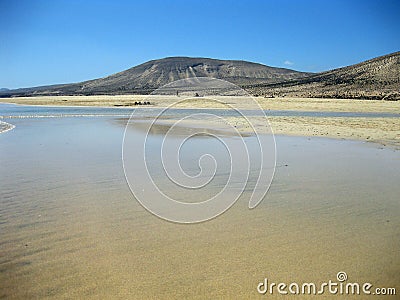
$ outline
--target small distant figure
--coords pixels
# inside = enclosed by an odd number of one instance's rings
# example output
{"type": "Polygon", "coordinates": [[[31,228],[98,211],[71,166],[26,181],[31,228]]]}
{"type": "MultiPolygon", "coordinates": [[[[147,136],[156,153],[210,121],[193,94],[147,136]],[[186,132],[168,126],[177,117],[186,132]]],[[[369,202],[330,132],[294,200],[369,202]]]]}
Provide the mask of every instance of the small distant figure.
{"type": "Polygon", "coordinates": [[[147,101],[144,101],[143,103],[140,101],[135,101],[134,105],[136,106],[139,105],[151,105],[151,102],[147,101]]]}
{"type": "Polygon", "coordinates": [[[200,97],[200,96],[196,91],[195,96],[196,97],[200,97]]]}
{"type": "Polygon", "coordinates": [[[179,97],[179,91],[177,89],[176,93],[176,96],[179,97]]]}

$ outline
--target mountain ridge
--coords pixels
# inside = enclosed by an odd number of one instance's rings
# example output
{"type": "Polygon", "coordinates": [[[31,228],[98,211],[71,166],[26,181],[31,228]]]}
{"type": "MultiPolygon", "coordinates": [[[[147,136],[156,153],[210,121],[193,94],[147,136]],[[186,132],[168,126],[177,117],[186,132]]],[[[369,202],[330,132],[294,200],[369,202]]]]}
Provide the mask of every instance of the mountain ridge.
{"type": "Polygon", "coordinates": [[[292,80],[276,84],[258,84],[250,85],[246,87],[250,93],[266,96],[289,96],[300,97],[323,98],[371,99],[375,99],[400,100],[400,52],[395,52],[389,54],[370,59],[356,64],[327,71],[311,75],[307,77],[296,80],[292,80]]]}
{"type": "Polygon", "coordinates": [[[259,63],[249,62],[242,60],[223,60],[208,58],[178,56],[180,57],[169,57],[149,61],[123,71],[101,78],[76,83],[26,88],[8,91],[9,95],[23,95],[27,96],[42,95],[81,95],[104,94],[129,94],[148,93],[157,88],[176,80],[197,77],[211,77],[226,80],[239,85],[259,83],[276,83],[282,81],[309,76],[311,73],[303,72],[282,68],[271,67],[259,63]]]}
{"type": "Polygon", "coordinates": [[[55,95],[93,95],[104,94],[108,95],[125,94],[147,94],[162,86],[175,80],[199,77],[209,77],[223,79],[240,86],[255,96],[276,97],[344,98],[355,99],[375,99],[400,100],[400,52],[395,52],[349,66],[318,73],[307,73],[284,68],[271,67],[258,63],[239,60],[223,60],[208,58],[178,56],[152,60],[120,72],[101,78],[76,83],[64,84],[0,91],[0,97],[55,95]]]}

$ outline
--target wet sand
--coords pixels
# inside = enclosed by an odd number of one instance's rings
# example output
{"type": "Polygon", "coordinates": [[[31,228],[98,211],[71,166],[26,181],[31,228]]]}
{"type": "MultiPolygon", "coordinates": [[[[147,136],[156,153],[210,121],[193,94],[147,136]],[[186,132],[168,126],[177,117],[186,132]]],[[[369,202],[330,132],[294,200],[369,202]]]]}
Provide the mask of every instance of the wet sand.
{"type": "MultiPolygon", "coordinates": [[[[0,135],[0,233],[0,297],[14,299],[41,298],[138,299],[224,298],[228,299],[259,298],[256,285],[266,277],[275,282],[321,282],[335,279],[338,271],[345,271],[352,282],[370,282],[379,287],[396,287],[399,292],[400,234],[400,205],[398,198],[400,191],[400,166],[399,151],[369,143],[321,138],[276,136],[278,157],[276,175],[270,190],[263,202],[254,210],[248,210],[246,194],[228,211],[216,219],[196,225],[178,225],[164,221],[148,213],[131,195],[123,174],[121,158],[121,142],[124,128],[117,117],[93,118],[79,118],[27,119],[13,119],[14,129],[0,135]]],[[[320,299],[338,299],[342,296],[322,295],[320,299]]],[[[309,296],[292,296],[298,299],[309,299],[309,296]]],[[[386,295],[383,299],[397,299],[386,295]]],[[[276,299],[285,298],[276,294],[276,299]]]]}

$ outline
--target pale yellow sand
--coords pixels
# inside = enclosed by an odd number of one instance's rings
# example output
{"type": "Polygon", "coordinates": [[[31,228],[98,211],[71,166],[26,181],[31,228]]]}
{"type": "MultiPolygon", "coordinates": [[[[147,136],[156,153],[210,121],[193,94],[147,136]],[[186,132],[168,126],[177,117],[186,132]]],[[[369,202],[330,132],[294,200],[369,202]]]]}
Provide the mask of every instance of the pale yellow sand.
{"type": "MultiPolygon", "coordinates": [[[[273,98],[253,97],[260,104],[263,109],[280,110],[320,111],[353,112],[379,112],[400,113],[400,101],[394,101],[357,100],[343,99],[329,99],[307,98],[273,98]]],[[[132,106],[135,101],[145,101],[148,96],[144,95],[119,95],[115,96],[102,95],[98,96],[56,96],[24,97],[6,98],[0,99],[3,102],[30,105],[37,105],[90,106],[132,106]]],[[[183,97],[169,96],[157,96],[151,95],[152,104],[159,107],[165,107],[183,99],[183,97]]],[[[200,97],[196,99],[196,103],[190,102],[190,108],[214,108],[216,104],[200,97]]],[[[234,104],[245,110],[247,108],[240,103],[244,100],[240,97],[223,97],[219,96],[218,98],[225,102],[234,104]]],[[[189,107],[188,103],[185,107],[189,107]]]]}
{"type": "MultiPolygon", "coordinates": [[[[327,118],[315,117],[267,117],[275,134],[280,134],[300,136],[323,136],[333,138],[337,138],[361,140],[380,143],[385,145],[389,145],[400,148],[400,118],[345,118],[339,117],[335,118],[331,117],[327,118]]],[[[235,119],[231,120],[237,127],[245,132],[249,130],[249,126],[243,120],[235,119]]]]}

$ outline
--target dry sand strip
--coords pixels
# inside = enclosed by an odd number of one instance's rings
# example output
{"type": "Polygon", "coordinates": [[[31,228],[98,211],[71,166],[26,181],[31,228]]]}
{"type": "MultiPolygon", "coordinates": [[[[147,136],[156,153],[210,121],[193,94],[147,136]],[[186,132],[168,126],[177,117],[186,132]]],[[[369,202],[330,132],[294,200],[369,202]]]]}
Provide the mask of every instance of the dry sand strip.
{"type": "Polygon", "coordinates": [[[304,117],[268,117],[274,134],[279,134],[301,136],[315,136],[335,138],[360,140],[379,143],[385,146],[391,146],[396,149],[400,149],[400,118],[326,118],[304,117]]]}
{"type": "MultiPolygon", "coordinates": [[[[227,123],[236,128],[239,132],[245,136],[254,134],[254,130],[258,133],[267,134],[272,132],[279,135],[305,136],[328,137],[328,138],[358,140],[369,142],[378,143],[384,146],[388,146],[396,150],[400,150],[400,118],[378,118],[322,117],[268,117],[269,127],[263,117],[253,117],[249,120],[239,117],[233,117],[229,116],[218,120],[180,120],[180,126],[203,128],[212,128],[215,130],[225,128],[222,123],[227,123]]],[[[169,126],[174,124],[179,120],[172,118],[158,120],[155,124],[169,126]]]]}
{"type": "MultiPolygon", "coordinates": [[[[343,112],[371,112],[400,113],[400,101],[365,100],[335,99],[303,98],[275,98],[253,97],[263,109],[268,110],[322,111],[343,112]]],[[[1,98],[1,102],[31,105],[92,106],[102,106],[106,107],[123,106],[134,106],[134,102],[150,100],[153,106],[160,107],[167,107],[186,98],[177,96],[137,95],[117,95],[113,96],[107,95],[101,95],[97,96],[50,96],[28,97],[1,98]]],[[[225,107],[218,107],[215,102],[211,101],[206,98],[200,97],[193,101],[179,104],[179,107],[192,108],[227,108],[225,107]]],[[[241,109],[251,108],[244,105],[242,97],[214,96],[212,97],[231,104],[241,109]]]]}

